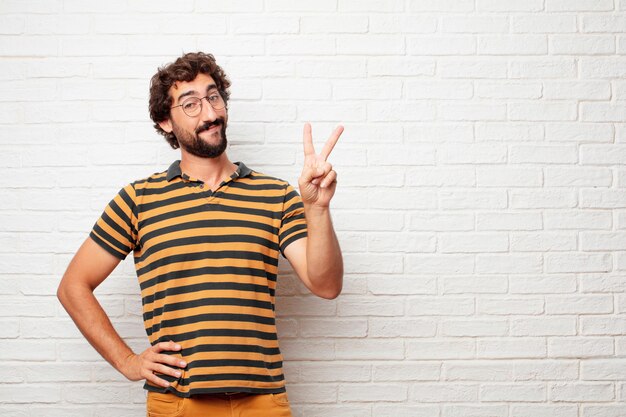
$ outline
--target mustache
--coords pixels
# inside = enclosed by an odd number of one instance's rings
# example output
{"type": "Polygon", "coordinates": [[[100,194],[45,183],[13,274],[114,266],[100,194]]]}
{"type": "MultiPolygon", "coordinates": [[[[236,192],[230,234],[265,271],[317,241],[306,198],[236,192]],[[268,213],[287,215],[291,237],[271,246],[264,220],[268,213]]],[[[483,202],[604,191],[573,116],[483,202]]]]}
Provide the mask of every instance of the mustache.
{"type": "Polygon", "coordinates": [[[196,134],[198,134],[211,128],[215,126],[218,126],[223,125],[224,121],[223,119],[219,118],[212,122],[207,122],[205,123],[197,129],[196,130],[196,134]]]}

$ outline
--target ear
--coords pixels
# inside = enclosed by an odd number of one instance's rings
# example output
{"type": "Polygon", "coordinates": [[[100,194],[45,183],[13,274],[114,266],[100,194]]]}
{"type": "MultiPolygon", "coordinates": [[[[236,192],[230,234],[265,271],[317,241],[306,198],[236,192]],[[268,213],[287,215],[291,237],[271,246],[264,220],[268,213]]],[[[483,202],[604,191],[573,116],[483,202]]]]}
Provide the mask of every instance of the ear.
{"type": "Polygon", "coordinates": [[[165,132],[170,133],[171,133],[173,129],[172,126],[170,119],[167,119],[163,121],[158,123],[158,124],[165,132]]]}

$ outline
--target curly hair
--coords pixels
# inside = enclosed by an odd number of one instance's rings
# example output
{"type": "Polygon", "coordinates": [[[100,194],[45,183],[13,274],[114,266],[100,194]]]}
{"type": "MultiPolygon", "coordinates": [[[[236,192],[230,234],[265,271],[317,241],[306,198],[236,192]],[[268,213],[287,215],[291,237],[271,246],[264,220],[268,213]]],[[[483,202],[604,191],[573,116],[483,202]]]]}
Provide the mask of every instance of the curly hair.
{"type": "Polygon", "coordinates": [[[179,148],[179,144],[174,134],[165,132],[158,124],[170,118],[170,112],[172,104],[172,98],[169,94],[169,90],[177,81],[189,82],[195,79],[198,74],[202,73],[211,76],[215,82],[220,94],[227,104],[230,94],[228,88],[232,85],[222,68],[217,64],[213,55],[200,52],[184,54],[173,62],[159,68],[156,74],[151,78],[150,85],[149,112],[155,128],[166,140],[173,149],[179,148]]]}

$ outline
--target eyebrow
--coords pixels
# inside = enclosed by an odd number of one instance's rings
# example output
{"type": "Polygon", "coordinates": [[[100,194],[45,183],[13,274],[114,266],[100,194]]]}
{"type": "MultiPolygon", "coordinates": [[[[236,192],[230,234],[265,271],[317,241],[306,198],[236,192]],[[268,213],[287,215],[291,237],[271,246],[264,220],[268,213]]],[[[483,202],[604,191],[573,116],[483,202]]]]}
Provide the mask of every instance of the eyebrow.
{"type": "MultiPolygon", "coordinates": [[[[198,94],[197,91],[193,90],[189,90],[180,95],[177,100],[177,103],[180,103],[181,99],[187,96],[198,94]]],[[[216,84],[209,84],[206,89],[207,94],[209,91],[213,89],[217,89],[217,88],[216,84]]]]}

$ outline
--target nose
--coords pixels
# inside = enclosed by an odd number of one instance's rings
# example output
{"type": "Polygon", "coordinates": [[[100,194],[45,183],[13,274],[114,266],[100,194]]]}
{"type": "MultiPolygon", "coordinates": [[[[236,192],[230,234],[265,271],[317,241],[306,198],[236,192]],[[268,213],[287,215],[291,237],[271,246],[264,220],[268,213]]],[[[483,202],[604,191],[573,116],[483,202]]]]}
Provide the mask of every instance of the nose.
{"type": "Polygon", "coordinates": [[[217,119],[217,113],[210,103],[209,102],[207,97],[203,97],[201,112],[201,117],[203,122],[212,122],[217,119]]]}

